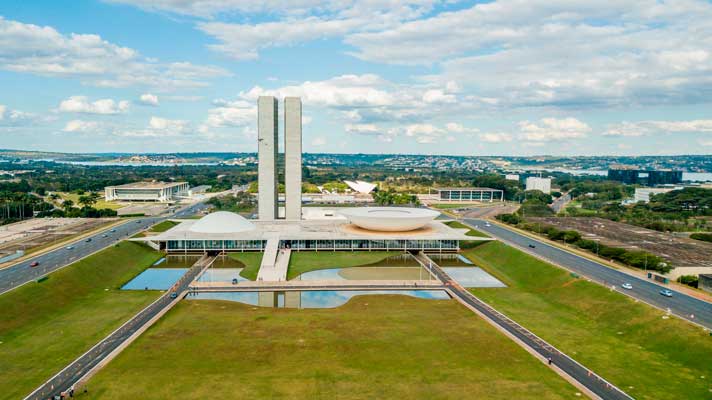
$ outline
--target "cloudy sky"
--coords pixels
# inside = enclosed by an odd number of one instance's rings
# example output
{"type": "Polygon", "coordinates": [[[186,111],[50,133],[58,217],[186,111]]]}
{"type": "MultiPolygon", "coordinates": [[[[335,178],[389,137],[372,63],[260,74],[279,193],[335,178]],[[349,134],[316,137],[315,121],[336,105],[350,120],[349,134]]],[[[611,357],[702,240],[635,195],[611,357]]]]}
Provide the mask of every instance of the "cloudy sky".
{"type": "Polygon", "coordinates": [[[491,155],[712,154],[712,3],[708,0],[618,0],[614,2],[566,0],[500,0],[488,2],[417,0],[334,0],[329,2],[300,0],[2,0],[0,8],[0,148],[84,152],[256,151],[256,100],[259,95],[301,96],[304,104],[304,148],[309,152],[491,155]]]}

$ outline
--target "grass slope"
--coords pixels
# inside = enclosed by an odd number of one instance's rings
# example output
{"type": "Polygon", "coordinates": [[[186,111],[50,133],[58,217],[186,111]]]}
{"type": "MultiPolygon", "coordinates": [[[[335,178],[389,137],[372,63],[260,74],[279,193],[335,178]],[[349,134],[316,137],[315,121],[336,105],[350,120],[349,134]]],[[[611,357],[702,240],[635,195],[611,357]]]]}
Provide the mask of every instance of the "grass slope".
{"type": "Polygon", "coordinates": [[[240,253],[228,253],[228,256],[238,261],[244,265],[243,269],[240,274],[243,277],[253,281],[257,279],[257,277],[261,261],[263,256],[263,252],[244,252],[240,253]]]}
{"type": "Polygon", "coordinates": [[[510,287],[503,289],[475,289],[475,294],[512,318],[626,391],[636,399],[695,399],[712,398],[712,338],[701,329],[676,318],[662,319],[662,312],[598,285],[571,277],[569,273],[498,242],[490,242],[464,253],[510,287]]]}
{"type": "Polygon", "coordinates": [[[467,236],[480,237],[489,237],[489,236],[477,230],[473,229],[466,225],[465,225],[458,221],[450,221],[444,223],[454,229],[468,229],[467,236]]]}
{"type": "Polygon", "coordinates": [[[88,394],[81,399],[165,399],[170,398],[193,399],[219,398],[228,399],[395,399],[555,399],[574,398],[575,389],[557,375],[471,312],[453,301],[422,300],[403,296],[361,296],[336,309],[283,309],[261,308],[229,302],[199,300],[182,302],[88,382],[88,394]]]}
{"type": "Polygon", "coordinates": [[[403,253],[398,251],[375,251],[371,252],[361,251],[352,252],[348,251],[342,252],[333,252],[327,251],[311,252],[292,252],[291,254],[287,276],[288,280],[296,277],[303,273],[310,271],[333,268],[340,268],[362,266],[375,263],[391,256],[397,255],[403,253]]]}
{"type": "Polygon", "coordinates": [[[0,384],[0,399],[13,399],[22,398],[73,360],[158,296],[157,292],[121,292],[119,287],[161,257],[158,253],[145,246],[131,242],[123,242],[116,247],[112,247],[51,274],[47,281],[40,283],[33,282],[0,296],[0,384]]]}
{"type": "Polygon", "coordinates": [[[151,227],[150,231],[153,232],[164,232],[172,228],[177,225],[178,225],[178,223],[173,221],[163,221],[151,227]]]}

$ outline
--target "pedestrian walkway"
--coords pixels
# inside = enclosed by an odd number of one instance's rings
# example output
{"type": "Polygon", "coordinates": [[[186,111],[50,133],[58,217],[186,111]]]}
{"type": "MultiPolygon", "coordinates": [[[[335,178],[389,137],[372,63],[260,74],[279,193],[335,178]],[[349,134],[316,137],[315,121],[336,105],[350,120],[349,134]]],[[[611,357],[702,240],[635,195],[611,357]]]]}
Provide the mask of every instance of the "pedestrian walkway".
{"type": "Polygon", "coordinates": [[[312,280],[304,281],[300,280],[284,281],[245,281],[230,285],[225,282],[204,282],[196,281],[191,284],[189,289],[191,293],[208,292],[242,292],[265,291],[302,291],[325,290],[376,290],[425,290],[444,289],[443,283],[436,279],[434,280],[319,280],[312,280]]]}
{"type": "Polygon", "coordinates": [[[271,282],[287,280],[287,274],[291,253],[291,249],[279,249],[279,238],[267,240],[265,252],[263,256],[257,279],[259,281],[267,281],[271,282]]]}

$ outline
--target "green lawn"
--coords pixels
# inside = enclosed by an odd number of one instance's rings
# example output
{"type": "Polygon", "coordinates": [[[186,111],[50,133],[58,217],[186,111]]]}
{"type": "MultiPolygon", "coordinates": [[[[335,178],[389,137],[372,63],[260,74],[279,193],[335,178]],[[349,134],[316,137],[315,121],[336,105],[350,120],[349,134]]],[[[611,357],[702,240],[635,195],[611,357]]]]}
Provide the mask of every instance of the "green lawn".
{"type": "Polygon", "coordinates": [[[466,225],[458,221],[449,221],[444,223],[454,229],[468,229],[467,236],[480,237],[489,237],[489,236],[477,230],[473,229],[466,225]]]}
{"type": "Polygon", "coordinates": [[[141,291],[131,292],[118,290],[124,283],[160,258],[160,254],[143,245],[131,242],[123,242],[116,247],[112,247],[51,274],[48,280],[41,283],[30,283],[0,296],[0,399],[13,399],[22,398],[104,337],[157,297],[159,293],[141,291]]]}
{"type": "Polygon", "coordinates": [[[574,278],[567,272],[525,254],[499,242],[490,242],[465,252],[468,257],[510,287],[501,289],[474,289],[473,293],[618,386],[637,399],[712,399],[712,337],[701,329],[676,318],[662,319],[662,312],[598,285],[574,278]]]}
{"type": "Polygon", "coordinates": [[[324,251],[316,252],[312,251],[304,252],[293,252],[291,254],[287,276],[288,280],[296,277],[303,273],[310,271],[333,268],[343,268],[348,267],[363,266],[381,261],[388,257],[403,253],[399,251],[374,251],[370,252],[362,251],[358,251],[352,252],[348,251],[340,252],[324,251]]]}
{"type": "Polygon", "coordinates": [[[165,220],[151,227],[150,230],[152,232],[164,232],[179,224],[177,222],[165,220]]]}
{"type": "Polygon", "coordinates": [[[193,300],[183,301],[88,382],[88,395],[80,395],[80,399],[329,399],[536,399],[575,399],[576,389],[470,311],[451,300],[426,300],[393,295],[358,297],[341,307],[333,309],[282,309],[264,308],[223,301],[193,300]]]}
{"type": "MultiPolygon", "coordinates": [[[[102,198],[95,204],[92,206],[97,209],[102,209],[106,208],[116,210],[126,206],[124,205],[113,202],[109,202],[104,199],[102,193],[102,198]]],[[[58,192],[57,194],[64,200],[72,200],[76,207],[82,207],[79,204],[79,199],[80,195],[73,193],[58,192]]]]}
{"type": "Polygon", "coordinates": [[[243,269],[240,274],[243,277],[253,281],[257,279],[257,277],[261,261],[263,256],[263,252],[243,252],[241,253],[228,253],[229,257],[230,257],[238,261],[244,265],[243,269]]]}

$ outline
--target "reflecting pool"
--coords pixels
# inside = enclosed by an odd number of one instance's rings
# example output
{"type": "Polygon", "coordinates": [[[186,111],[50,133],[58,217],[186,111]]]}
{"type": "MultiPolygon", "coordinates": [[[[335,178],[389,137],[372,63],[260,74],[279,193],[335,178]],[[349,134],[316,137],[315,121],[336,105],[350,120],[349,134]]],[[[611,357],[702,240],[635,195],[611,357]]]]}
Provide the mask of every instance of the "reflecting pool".
{"type": "Polygon", "coordinates": [[[369,291],[306,291],[268,292],[220,292],[191,294],[185,299],[210,300],[221,300],[234,301],[255,306],[279,308],[335,308],[347,303],[351,298],[362,295],[403,295],[426,299],[444,300],[450,298],[446,292],[441,290],[393,290],[389,291],[377,290],[369,291]]]}
{"type": "Polygon", "coordinates": [[[121,289],[124,290],[167,290],[177,282],[185,273],[189,269],[185,268],[148,268],[124,285],[121,289]]]}

